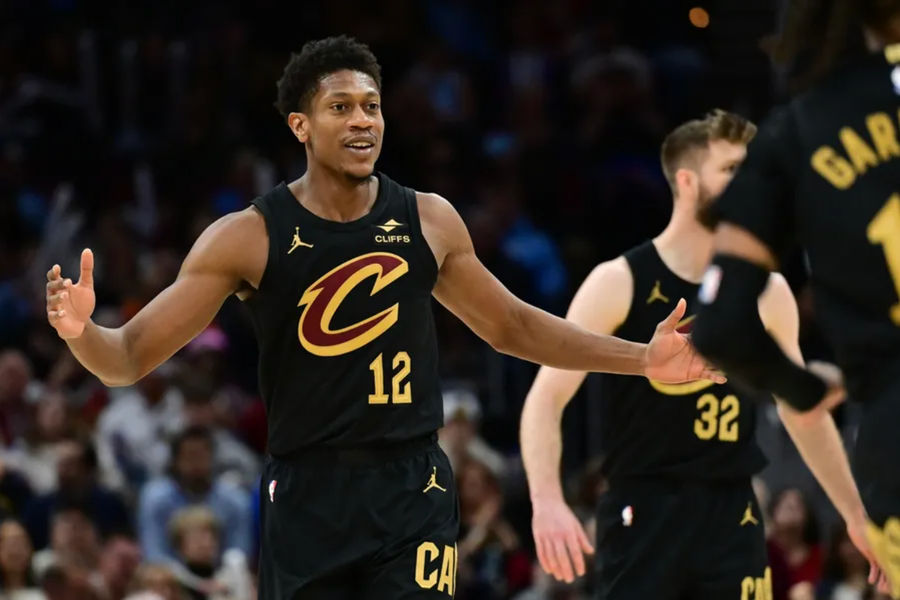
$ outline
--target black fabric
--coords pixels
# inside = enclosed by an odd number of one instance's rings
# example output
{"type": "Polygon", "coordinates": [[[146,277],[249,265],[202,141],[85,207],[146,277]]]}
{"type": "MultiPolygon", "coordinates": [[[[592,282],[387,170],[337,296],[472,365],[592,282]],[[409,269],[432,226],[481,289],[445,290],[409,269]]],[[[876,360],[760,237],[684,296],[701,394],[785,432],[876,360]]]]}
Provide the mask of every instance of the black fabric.
{"type": "Polygon", "coordinates": [[[900,234],[900,44],[856,61],[770,115],[749,147],[746,160],[716,205],[720,219],[749,230],[778,254],[797,242],[807,253],[816,305],[816,318],[846,376],[851,396],[867,401],[872,389],[862,389],[900,354],[900,261],[896,244],[900,234]]]}
{"type": "Polygon", "coordinates": [[[766,287],[770,274],[766,269],[734,256],[716,255],[706,277],[705,288],[700,291],[700,308],[691,341],[701,353],[731,376],[756,389],[770,391],[798,410],[806,411],[815,407],[825,395],[826,386],[823,381],[789,359],[765,329],[759,317],[758,298],[766,287]]]}
{"type": "Polygon", "coordinates": [[[438,374],[438,352],[432,310],[432,291],[437,275],[437,264],[420,228],[415,192],[378,173],[379,187],[375,203],[364,217],[346,224],[322,219],[302,206],[284,183],[253,203],[264,216],[269,239],[269,258],[259,289],[248,301],[258,337],[260,387],[266,406],[270,454],[285,455],[309,447],[340,447],[402,441],[432,433],[444,424],[438,374]]]}
{"type": "Polygon", "coordinates": [[[366,600],[449,598],[454,594],[456,566],[455,546],[459,529],[458,500],[449,461],[435,442],[427,449],[402,458],[373,465],[347,465],[337,461],[312,460],[302,464],[270,458],[265,467],[260,488],[261,517],[260,600],[352,598],[366,600]]]}
{"type": "Polygon", "coordinates": [[[688,482],[657,478],[627,480],[613,486],[600,499],[597,511],[597,535],[595,567],[598,600],[713,600],[748,598],[771,598],[771,593],[756,593],[757,588],[771,586],[761,513],[749,482],[733,483],[688,482]]]}
{"type": "MultiPolygon", "coordinates": [[[[604,458],[603,471],[611,479],[641,476],[669,476],[695,480],[744,480],[764,467],[765,460],[755,441],[756,398],[730,384],[716,385],[709,381],[678,385],[665,385],[641,377],[604,374],[601,378],[600,448],[604,458]]],[[[664,264],[652,242],[648,242],[625,253],[633,281],[633,297],[627,318],[616,331],[616,335],[629,340],[647,342],[652,336],[659,321],[667,317],[681,296],[688,301],[687,317],[679,324],[678,330],[689,334],[692,328],[698,285],[679,278],[664,264]]]]}

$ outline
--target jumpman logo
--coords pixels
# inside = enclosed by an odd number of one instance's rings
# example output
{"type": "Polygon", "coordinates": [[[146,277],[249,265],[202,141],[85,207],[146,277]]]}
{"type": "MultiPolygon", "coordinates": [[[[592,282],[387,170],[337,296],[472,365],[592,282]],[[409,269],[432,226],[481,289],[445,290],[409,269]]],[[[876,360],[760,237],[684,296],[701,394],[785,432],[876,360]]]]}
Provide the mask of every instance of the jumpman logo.
{"type": "Polygon", "coordinates": [[[657,280],[646,302],[648,305],[652,303],[657,300],[659,300],[665,303],[669,303],[670,302],[669,298],[662,294],[660,288],[660,282],[661,281],[657,280]]]}
{"type": "Polygon", "coordinates": [[[759,524],[758,520],[754,516],[752,512],[752,506],[751,502],[748,502],[747,507],[744,513],[740,523],[741,526],[744,526],[748,524],[757,525],[759,524]]]}
{"type": "Polygon", "coordinates": [[[423,494],[428,492],[431,489],[435,488],[443,492],[447,491],[446,489],[437,484],[436,479],[436,467],[437,466],[433,467],[433,472],[429,479],[425,488],[423,491],[423,494]]]}
{"type": "Polygon", "coordinates": [[[301,241],[299,234],[299,227],[295,227],[295,233],[293,237],[292,244],[287,254],[291,254],[294,250],[301,246],[306,247],[313,248],[313,244],[311,244],[301,241]]]}

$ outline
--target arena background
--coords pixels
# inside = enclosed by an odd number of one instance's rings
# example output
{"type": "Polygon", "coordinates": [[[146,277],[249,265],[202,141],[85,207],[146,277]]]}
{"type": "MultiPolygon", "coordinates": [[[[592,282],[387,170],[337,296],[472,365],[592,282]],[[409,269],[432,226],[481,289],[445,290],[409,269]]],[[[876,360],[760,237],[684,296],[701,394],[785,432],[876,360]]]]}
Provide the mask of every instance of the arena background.
{"type": "MultiPolygon", "coordinates": [[[[118,598],[144,588],[177,598],[178,587],[191,588],[189,597],[244,598],[253,594],[235,583],[231,595],[185,579],[177,567],[159,568],[171,528],[167,518],[146,509],[169,473],[169,438],[190,426],[212,428],[216,442],[215,474],[240,521],[222,524],[209,560],[239,581],[253,582],[257,475],[265,449],[265,423],[256,387],[256,347],[248,316],[236,299],[229,300],[210,329],[132,390],[109,390],[79,367],[45,320],[44,273],[55,261],[74,276],[81,247],[96,252],[97,321],[120,324],[173,280],[190,244],[208,223],[304,170],[304,152],[272,106],[276,82],[290,53],[312,39],[346,32],[371,45],[383,66],[386,137],[379,168],[401,183],[448,198],[465,217],[482,260],[516,295],[561,315],[578,284],[593,266],[660,232],[668,218],[672,202],[657,155],[666,131],[717,106],[759,121],[786,94],[784,80],[761,50],[780,14],[774,0],[489,1],[447,0],[192,2],[4,1],[0,9],[0,511],[23,522],[34,547],[35,585],[49,598],[118,598]],[[87,449],[72,440],[89,440],[98,455],[95,470],[87,449]],[[89,488],[88,505],[72,500],[89,488]]],[[[579,598],[591,588],[589,579],[571,587],[550,585],[533,563],[528,499],[517,448],[517,421],[535,366],[497,354],[436,304],[448,422],[442,441],[451,454],[476,456],[477,464],[458,473],[466,512],[497,505],[491,524],[513,535],[473,546],[461,562],[457,598],[579,598]]],[[[794,540],[818,559],[817,579],[791,598],[830,598],[836,582],[853,577],[859,567],[829,506],[794,451],[769,402],[760,404],[760,437],[772,463],[757,483],[762,498],[789,497],[783,518],[768,521],[773,541],[794,540]],[[814,509],[805,517],[793,494],[776,494],[795,486],[814,509]]],[[[602,483],[596,474],[598,436],[596,379],[590,379],[566,413],[564,470],[574,506],[586,517],[602,483]]],[[[803,349],[808,358],[829,358],[816,328],[800,255],[790,257],[786,273],[800,301],[803,349]]],[[[26,548],[20,529],[0,526],[0,573],[7,570],[4,544],[26,548]]],[[[848,440],[853,436],[853,406],[838,411],[848,440]]],[[[184,518],[202,531],[205,514],[184,518]]]]}

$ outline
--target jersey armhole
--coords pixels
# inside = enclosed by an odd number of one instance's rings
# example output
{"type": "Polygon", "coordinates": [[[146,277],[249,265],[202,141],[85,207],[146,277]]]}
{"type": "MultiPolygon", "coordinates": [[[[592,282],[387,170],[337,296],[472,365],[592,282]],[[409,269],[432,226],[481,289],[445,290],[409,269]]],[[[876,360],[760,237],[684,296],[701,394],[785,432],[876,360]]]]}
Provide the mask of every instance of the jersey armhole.
{"type": "Polygon", "coordinates": [[[619,337],[620,331],[625,328],[628,324],[633,311],[635,298],[635,283],[634,270],[626,254],[622,254],[621,257],[624,261],[629,274],[631,290],[631,297],[624,317],[620,324],[616,326],[610,335],[619,337]]]}
{"type": "Polygon", "coordinates": [[[421,225],[417,202],[417,198],[415,190],[406,187],[404,190],[407,199],[411,232],[423,242],[414,244],[419,255],[423,262],[423,266],[428,270],[431,275],[433,282],[436,282],[439,270],[435,256],[423,232],[421,225]]]}
{"type": "MultiPolygon", "coordinates": [[[[260,197],[253,200],[251,204],[264,218],[268,240],[268,249],[266,265],[260,280],[259,286],[256,292],[262,292],[268,289],[271,285],[270,280],[272,277],[271,273],[276,269],[278,258],[281,254],[277,239],[277,235],[274,235],[276,222],[270,207],[266,201],[265,197],[260,197]]],[[[256,297],[254,293],[251,298],[256,297]]]]}

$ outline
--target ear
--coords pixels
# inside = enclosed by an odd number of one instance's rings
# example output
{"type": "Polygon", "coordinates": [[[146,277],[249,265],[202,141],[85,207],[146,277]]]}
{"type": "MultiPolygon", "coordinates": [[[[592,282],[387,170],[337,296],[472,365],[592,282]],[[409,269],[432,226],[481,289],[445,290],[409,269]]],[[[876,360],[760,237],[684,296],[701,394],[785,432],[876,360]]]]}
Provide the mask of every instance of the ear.
{"type": "Polygon", "coordinates": [[[306,143],[309,138],[309,118],[305,113],[299,112],[293,112],[288,115],[288,124],[297,139],[302,143],[306,143]]]}
{"type": "Polygon", "coordinates": [[[675,174],[675,180],[678,193],[678,197],[692,197],[697,195],[699,191],[699,176],[694,170],[686,168],[679,168],[675,174]]]}

